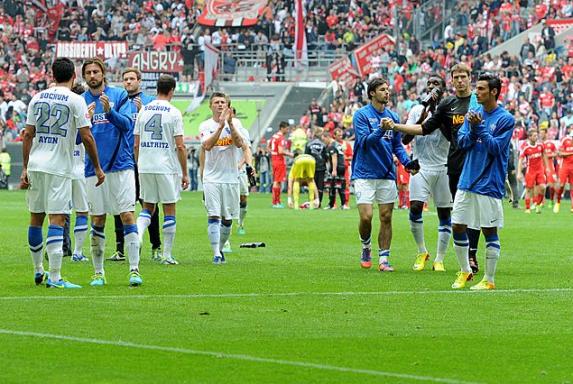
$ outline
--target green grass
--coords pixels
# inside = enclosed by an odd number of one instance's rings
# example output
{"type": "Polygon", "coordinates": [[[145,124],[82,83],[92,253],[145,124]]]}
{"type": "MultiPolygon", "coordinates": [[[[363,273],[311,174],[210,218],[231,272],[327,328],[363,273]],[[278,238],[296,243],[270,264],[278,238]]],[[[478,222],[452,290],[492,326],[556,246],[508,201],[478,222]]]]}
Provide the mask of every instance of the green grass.
{"type": "MultiPolygon", "coordinates": [[[[415,251],[405,211],[394,211],[393,262],[398,271],[389,275],[358,268],[357,211],[311,211],[271,210],[270,195],[251,195],[245,236],[232,235],[233,253],[228,255],[228,265],[213,267],[206,229],[206,216],[199,193],[186,193],[178,206],[178,228],[174,253],[182,264],[174,267],[152,264],[147,240],[142,255],[143,287],[127,287],[127,264],[106,263],[108,285],[99,290],[88,286],[92,265],[75,265],[65,258],[63,275],[73,282],[86,285],[79,291],[56,291],[34,286],[26,236],[28,219],[23,192],[1,192],[0,197],[1,290],[0,295],[0,383],[357,383],[573,383],[573,292],[572,215],[564,201],[561,214],[528,215],[506,207],[506,227],[501,233],[502,253],[495,292],[453,292],[449,289],[457,267],[451,247],[446,258],[447,274],[410,271],[415,251]],[[267,248],[238,249],[242,242],[265,241],[267,248]]],[[[428,247],[435,251],[437,216],[425,213],[428,247]]],[[[107,220],[108,256],[113,250],[113,221],[107,220]]]]}
{"type": "MultiPolygon", "coordinates": [[[[196,110],[189,114],[185,114],[183,118],[184,122],[184,131],[186,137],[194,137],[198,136],[200,123],[211,117],[211,109],[210,111],[208,100],[204,100],[196,110]]],[[[233,100],[232,105],[237,109],[237,118],[240,119],[245,129],[249,130],[257,117],[257,104],[262,109],[266,101],[262,100],[233,100]]],[[[180,100],[174,99],[171,103],[184,114],[190,102],[189,100],[180,100]]]]}

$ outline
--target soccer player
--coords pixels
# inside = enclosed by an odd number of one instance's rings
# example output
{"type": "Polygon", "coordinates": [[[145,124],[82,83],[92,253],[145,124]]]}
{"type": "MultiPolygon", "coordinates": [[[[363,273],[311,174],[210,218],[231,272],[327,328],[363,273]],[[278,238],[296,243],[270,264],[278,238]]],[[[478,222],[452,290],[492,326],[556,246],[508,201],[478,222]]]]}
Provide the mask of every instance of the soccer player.
{"type": "Polygon", "coordinates": [[[273,208],[285,208],[281,203],[281,196],[282,184],[286,179],[286,163],[285,156],[292,157],[292,153],[286,149],[286,138],[289,128],[289,123],[282,121],[279,125],[279,131],[273,135],[269,142],[269,147],[271,154],[272,169],[273,175],[272,194],[273,198],[272,203],[273,208]]]}
{"type": "MultiPolygon", "coordinates": [[[[428,135],[439,129],[450,143],[450,148],[448,154],[447,171],[451,196],[455,196],[465,157],[465,151],[459,147],[456,139],[460,128],[471,105],[477,107],[476,95],[472,95],[470,84],[471,69],[465,63],[458,63],[449,70],[455,90],[455,95],[443,98],[430,118],[421,124],[411,125],[396,125],[395,129],[403,133],[414,135],[428,135]]],[[[474,273],[479,271],[477,259],[477,253],[480,231],[468,227],[468,233],[470,248],[469,254],[470,264],[474,273]]]]}
{"type": "Polygon", "coordinates": [[[189,181],[186,150],[183,140],[183,120],[180,111],[170,103],[175,90],[176,82],[171,75],[161,75],[157,82],[157,99],[144,106],[137,117],[134,134],[135,140],[135,157],[139,171],[140,197],[143,201],[143,208],[137,220],[137,224],[140,244],[142,242],[143,234],[149,225],[158,203],[162,204],[164,215],[163,231],[164,243],[162,258],[162,263],[172,265],[179,264],[172,256],[173,244],[176,232],[176,203],[180,198],[180,190],[188,187],[189,181]]]}
{"type": "MultiPolygon", "coordinates": [[[[127,92],[132,115],[132,120],[136,121],[138,114],[142,107],[148,104],[156,98],[146,94],[141,90],[141,72],[136,68],[126,68],[122,74],[124,88],[127,92]]],[[[151,223],[148,228],[150,241],[152,246],[151,257],[153,261],[162,261],[161,247],[161,243],[159,231],[159,210],[155,210],[151,218],[151,223]]],[[[120,215],[115,215],[114,218],[116,242],[116,252],[106,260],[115,261],[125,261],[124,250],[124,241],[123,226],[120,215]]],[[[136,197],[139,198],[140,192],[137,164],[135,166],[136,197]]],[[[139,233],[140,238],[144,235],[139,233]]],[[[141,205],[144,202],[140,201],[141,205]]]]}
{"type": "Polygon", "coordinates": [[[543,143],[538,142],[538,132],[534,129],[528,130],[528,140],[522,150],[518,164],[517,176],[518,180],[523,181],[522,164],[524,158],[527,163],[527,169],[525,175],[525,186],[526,190],[525,199],[525,213],[531,213],[531,197],[533,196],[536,212],[541,214],[541,205],[545,190],[545,186],[546,180],[545,175],[545,171],[548,167],[543,143]]]}
{"type": "MultiPolygon", "coordinates": [[[[450,143],[440,130],[436,130],[426,136],[416,136],[404,135],[403,143],[411,141],[413,158],[419,162],[421,168],[420,172],[410,178],[410,228],[418,249],[418,253],[413,266],[413,270],[420,271],[424,269],[426,262],[431,258],[426,246],[424,236],[424,231],[422,215],[425,202],[432,196],[436,207],[439,220],[437,253],[432,266],[433,271],[445,272],[445,267],[443,262],[451,236],[451,209],[453,201],[449,186],[447,171],[448,154],[450,143]]],[[[427,83],[427,102],[414,106],[410,111],[406,124],[410,125],[422,123],[431,117],[440,101],[446,86],[445,80],[437,74],[430,74],[427,83]]]]}
{"type": "Polygon", "coordinates": [[[344,197],[345,204],[343,204],[341,208],[346,210],[350,209],[349,205],[350,197],[350,167],[353,155],[352,147],[343,137],[343,132],[341,128],[337,128],[333,131],[334,135],[334,139],[341,145],[344,155],[344,175],[339,175],[340,177],[344,176],[344,182],[343,186],[345,199],[344,197]]]}
{"type": "Polygon", "coordinates": [[[66,58],[57,58],[52,65],[52,72],[56,82],[56,86],[36,94],[32,99],[28,107],[27,120],[23,140],[23,169],[21,180],[23,187],[28,187],[28,205],[31,217],[28,233],[28,241],[35,268],[34,281],[38,285],[45,281],[48,288],[81,288],[81,286],[65,281],[61,276],[61,269],[63,254],[63,228],[66,215],[70,214],[72,203],[72,180],[75,166],[74,155],[78,133],[93,164],[94,178],[94,185],[99,186],[104,182],[105,176],[99,162],[96,146],[90,128],[89,114],[85,103],[81,96],[75,94],[70,90],[76,79],[74,63],[66,58]],[[42,227],[46,213],[50,219],[46,242],[46,247],[49,260],[49,275],[44,271],[42,257],[43,244],[42,227]]]}
{"type": "Polygon", "coordinates": [[[315,160],[315,174],[314,179],[318,194],[318,204],[317,209],[321,207],[324,190],[325,175],[327,170],[326,165],[327,159],[326,146],[322,138],[323,128],[315,128],[314,133],[314,139],[308,142],[305,148],[305,154],[309,154],[313,156],[315,160]]]}
{"type": "MultiPolygon", "coordinates": [[[[547,185],[549,189],[549,208],[553,208],[554,201],[555,197],[555,192],[558,190],[559,184],[557,177],[557,174],[555,166],[555,162],[557,155],[557,148],[553,141],[548,139],[546,129],[542,129],[539,134],[541,143],[543,144],[547,160],[545,172],[547,185]]],[[[542,196],[543,199],[546,196],[542,196]]]]}
{"type": "Polygon", "coordinates": [[[300,210],[299,200],[301,183],[308,185],[309,193],[309,200],[311,203],[311,208],[318,208],[319,204],[317,193],[317,187],[314,181],[316,164],[315,158],[311,155],[307,154],[301,154],[297,151],[294,152],[294,162],[290,170],[288,178],[288,206],[296,210],[300,210]]]}
{"type": "Polygon", "coordinates": [[[214,92],[211,96],[209,102],[213,117],[201,123],[199,128],[202,147],[205,151],[202,172],[205,202],[208,216],[208,236],[213,252],[213,263],[218,265],[226,262],[222,249],[231,232],[233,219],[239,219],[239,173],[237,165],[237,160],[241,154],[245,139],[241,133],[243,128],[239,120],[233,117],[228,96],[220,92],[214,92]]]}
{"type": "Polygon", "coordinates": [[[503,212],[502,199],[504,195],[510,142],[515,125],[514,117],[497,103],[501,87],[501,81],[496,75],[482,74],[478,79],[476,86],[477,102],[482,105],[469,111],[465,121],[459,131],[457,140],[459,148],[467,152],[457,192],[455,198],[452,216],[454,244],[455,251],[461,270],[452,286],[453,290],[464,288],[467,282],[474,277],[468,259],[468,237],[466,231],[467,227],[482,230],[486,243],[485,277],[478,283],[470,288],[473,290],[488,290],[495,289],[495,272],[500,253],[500,243],[497,228],[503,226],[503,212]]]}
{"type": "Polygon", "coordinates": [[[92,131],[96,141],[103,168],[107,173],[107,182],[100,188],[95,188],[93,163],[86,159],[86,179],[92,226],[92,260],[95,272],[90,286],[102,286],[106,283],[104,270],[105,228],[106,214],[120,214],[123,226],[130,268],[129,281],[130,286],[140,286],[143,282],[139,269],[139,243],[136,223],[134,214],[136,197],[135,188],[133,146],[133,122],[127,92],[122,89],[108,86],[106,82],[104,64],[99,58],[86,60],[82,67],[82,74],[89,88],[83,95],[92,118],[92,131]]]}
{"type": "Polygon", "coordinates": [[[368,83],[367,94],[371,102],[354,113],[353,121],[355,133],[354,155],[352,163],[352,178],[355,182],[355,192],[360,219],[359,226],[360,239],[362,244],[361,268],[371,268],[371,239],[373,208],[374,203],[378,204],[379,210],[380,228],[378,237],[379,253],[378,269],[382,272],[390,272],[394,270],[389,261],[392,232],[392,214],[394,202],[397,196],[395,180],[395,169],[392,155],[395,154],[401,162],[409,168],[413,165],[400,141],[400,134],[388,130],[389,125],[388,119],[399,123],[399,117],[392,111],[386,108],[389,98],[389,84],[385,78],[375,78],[368,83]]]}
{"type": "MultiPolygon", "coordinates": [[[[558,155],[563,158],[559,173],[559,188],[557,192],[557,202],[554,207],[554,212],[559,214],[561,199],[566,185],[568,182],[571,190],[573,185],[573,125],[568,126],[568,135],[562,138],[559,147],[558,155]]],[[[573,214],[573,197],[570,202],[572,202],[571,211],[573,214]]]]}
{"type": "Polygon", "coordinates": [[[336,201],[336,193],[338,192],[341,202],[341,208],[344,209],[343,207],[347,204],[345,200],[345,169],[344,150],[341,144],[332,137],[328,131],[324,131],[322,135],[323,140],[326,146],[327,156],[330,174],[326,182],[326,187],[329,191],[329,205],[324,209],[334,209],[336,201]]]}

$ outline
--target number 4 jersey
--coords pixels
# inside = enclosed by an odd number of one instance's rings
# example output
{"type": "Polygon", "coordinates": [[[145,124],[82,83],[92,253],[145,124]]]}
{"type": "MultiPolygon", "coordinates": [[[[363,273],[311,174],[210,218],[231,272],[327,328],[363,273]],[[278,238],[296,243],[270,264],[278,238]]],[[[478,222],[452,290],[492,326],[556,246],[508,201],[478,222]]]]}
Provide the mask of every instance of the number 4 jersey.
{"type": "Polygon", "coordinates": [[[154,100],[142,108],[137,117],[134,134],[140,137],[138,165],[138,169],[139,173],[163,174],[181,174],[181,169],[177,156],[177,151],[175,143],[175,136],[183,136],[183,122],[181,112],[175,107],[165,100],[154,100]]]}
{"type": "Polygon", "coordinates": [[[27,120],[26,124],[35,127],[35,135],[31,149],[28,166],[28,171],[38,171],[65,177],[72,178],[75,163],[73,155],[76,149],[76,139],[79,128],[91,127],[87,106],[83,98],[64,87],[54,87],[36,94],[32,99],[28,107],[27,120]]]}

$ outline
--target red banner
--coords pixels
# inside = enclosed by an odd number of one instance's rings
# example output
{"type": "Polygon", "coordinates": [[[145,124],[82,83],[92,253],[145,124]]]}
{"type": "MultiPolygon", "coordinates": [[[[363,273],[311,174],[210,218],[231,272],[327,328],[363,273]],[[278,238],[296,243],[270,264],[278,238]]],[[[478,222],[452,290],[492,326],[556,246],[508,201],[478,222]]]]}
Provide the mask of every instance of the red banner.
{"type": "Polygon", "coordinates": [[[356,66],[361,76],[367,75],[372,72],[370,59],[372,55],[377,53],[380,48],[384,48],[388,51],[388,48],[393,48],[395,44],[394,39],[390,36],[386,34],[382,34],[377,37],[362,45],[356,49],[353,53],[356,66]]]}
{"type": "Polygon", "coordinates": [[[106,59],[114,57],[121,57],[126,55],[128,50],[128,45],[127,41],[85,42],[70,42],[58,41],[56,47],[56,57],[81,58],[87,58],[100,57],[106,59]]]}
{"type": "Polygon", "coordinates": [[[350,84],[352,80],[358,76],[353,67],[352,66],[350,59],[346,56],[332,63],[329,67],[329,72],[331,76],[332,80],[340,80],[346,84],[350,84]]]}
{"type": "Polygon", "coordinates": [[[133,52],[129,54],[128,61],[128,66],[137,68],[143,72],[163,72],[167,73],[178,72],[183,72],[183,59],[180,52],[168,51],[159,52],[155,51],[149,52],[133,52]]]}
{"type": "Polygon", "coordinates": [[[566,19],[555,19],[547,20],[546,23],[547,25],[552,27],[555,31],[556,35],[561,33],[571,27],[573,27],[573,18],[570,18],[566,19]]]}
{"type": "Polygon", "coordinates": [[[261,16],[268,0],[207,0],[206,4],[201,15],[198,20],[199,24],[207,26],[229,27],[248,26],[255,25],[258,21],[259,16],[261,16]]]}

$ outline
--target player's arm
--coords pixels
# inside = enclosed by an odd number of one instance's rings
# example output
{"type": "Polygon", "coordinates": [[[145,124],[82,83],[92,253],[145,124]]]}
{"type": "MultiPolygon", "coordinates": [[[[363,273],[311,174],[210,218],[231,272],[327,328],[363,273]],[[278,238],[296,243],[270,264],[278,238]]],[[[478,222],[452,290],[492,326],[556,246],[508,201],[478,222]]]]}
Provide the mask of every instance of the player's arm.
{"type": "Polygon", "coordinates": [[[138,114],[136,121],[134,129],[134,149],[133,147],[134,153],[135,163],[137,164],[139,156],[139,151],[141,139],[140,137],[141,131],[141,122],[140,117],[138,114]]]}
{"type": "Polygon", "coordinates": [[[122,131],[124,132],[128,132],[133,129],[133,122],[131,118],[131,109],[129,104],[128,99],[127,93],[123,93],[112,109],[109,101],[109,97],[105,94],[100,97],[100,101],[102,104],[106,116],[111,123],[122,131]],[[115,108],[119,109],[116,112],[115,108]]]}
{"type": "Polygon", "coordinates": [[[202,181],[203,179],[203,175],[205,160],[205,149],[203,146],[200,148],[199,157],[199,175],[201,179],[202,181]]]}
{"type": "MultiPolygon", "coordinates": [[[[506,152],[514,130],[515,124],[515,120],[511,115],[500,119],[500,123],[495,132],[495,137],[482,123],[478,132],[478,136],[482,141],[490,155],[497,156],[501,155],[506,152]]],[[[544,161],[546,160],[544,154],[544,161]]]]}
{"type": "Polygon", "coordinates": [[[95,173],[98,180],[96,186],[101,185],[105,179],[105,175],[100,165],[99,160],[96,144],[95,140],[92,134],[89,126],[79,128],[80,135],[83,143],[85,147],[87,153],[94,167],[95,173]]]}
{"type": "Polygon", "coordinates": [[[471,125],[467,118],[464,122],[460,128],[458,132],[457,142],[460,149],[464,149],[466,150],[474,146],[477,140],[477,135],[475,131],[471,127],[471,125]]]}
{"type": "Polygon", "coordinates": [[[372,146],[382,138],[383,134],[383,129],[375,129],[370,132],[369,124],[368,119],[364,114],[360,112],[355,112],[353,119],[353,124],[355,128],[355,141],[357,148],[361,147],[365,149],[372,146]]]}
{"type": "Polygon", "coordinates": [[[184,190],[188,189],[189,183],[189,178],[187,166],[187,159],[186,150],[184,142],[182,135],[178,135],[174,137],[175,139],[175,144],[177,151],[177,155],[179,163],[181,168],[182,174],[181,185],[184,190]]]}
{"type": "Polygon", "coordinates": [[[210,151],[215,145],[219,139],[222,132],[225,126],[225,120],[221,120],[216,130],[210,135],[203,140],[202,138],[202,144],[201,148],[204,150],[210,151]]]}
{"type": "Polygon", "coordinates": [[[23,138],[23,147],[22,145],[23,153],[23,168],[21,176],[21,188],[27,188],[29,184],[28,180],[27,169],[31,147],[32,145],[33,139],[35,136],[35,126],[27,124],[24,131],[23,138]]]}
{"type": "Polygon", "coordinates": [[[235,125],[233,121],[232,113],[230,113],[228,118],[227,121],[229,125],[231,131],[231,135],[234,145],[238,148],[242,148],[245,140],[244,139],[240,131],[240,127],[235,125]]]}
{"type": "Polygon", "coordinates": [[[522,173],[523,163],[524,153],[521,153],[519,157],[517,169],[517,180],[520,180],[520,182],[523,178],[523,171],[522,173]]]}
{"type": "Polygon", "coordinates": [[[287,182],[287,199],[289,208],[294,208],[292,200],[293,191],[294,177],[293,178],[295,165],[294,163],[289,173],[288,179],[287,182]]]}

